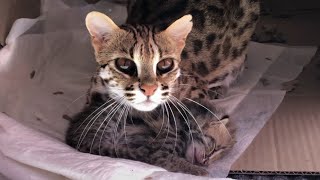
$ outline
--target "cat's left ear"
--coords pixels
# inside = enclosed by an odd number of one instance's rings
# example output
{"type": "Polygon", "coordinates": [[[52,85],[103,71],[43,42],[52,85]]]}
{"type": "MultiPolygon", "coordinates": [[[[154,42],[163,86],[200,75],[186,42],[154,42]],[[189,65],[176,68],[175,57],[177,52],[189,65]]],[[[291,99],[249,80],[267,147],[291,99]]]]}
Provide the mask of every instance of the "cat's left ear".
{"type": "Polygon", "coordinates": [[[191,32],[193,24],[192,21],[192,15],[185,15],[171,24],[165,31],[165,34],[172,38],[177,44],[177,47],[182,51],[183,47],[184,49],[186,39],[189,33],[191,32]]]}
{"type": "Polygon", "coordinates": [[[86,26],[92,38],[92,44],[96,52],[98,52],[102,46],[103,41],[105,41],[108,37],[112,36],[112,35],[115,31],[120,29],[109,17],[102,13],[93,11],[94,12],[90,12],[86,17],[86,26]]]}

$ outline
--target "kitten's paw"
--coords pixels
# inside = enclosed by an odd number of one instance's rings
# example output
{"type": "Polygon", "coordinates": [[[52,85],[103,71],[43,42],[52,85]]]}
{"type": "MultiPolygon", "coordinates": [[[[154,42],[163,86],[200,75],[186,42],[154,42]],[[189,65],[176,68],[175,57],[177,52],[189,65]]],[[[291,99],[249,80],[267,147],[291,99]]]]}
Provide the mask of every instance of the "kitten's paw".
{"type": "Polygon", "coordinates": [[[225,118],[219,121],[214,121],[209,123],[203,127],[203,131],[204,135],[201,140],[194,140],[188,145],[187,150],[185,156],[188,161],[194,164],[203,165],[207,166],[211,164],[222,156],[226,150],[230,149],[234,144],[235,142],[227,125],[229,122],[229,118],[225,118]]]}
{"type": "Polygon", "coordinates": [[[206,165],[207,166],[211,164],[216,160],[220,158],[226,150],[232,147],[235,142],[229,131],[227,127],[227,125],[229,122],[229,118],[224,118],[223,120],[211,122],[204,130],[206,146],[205,151],[205,155],[202,161],[202,165],[206,165]]]}
{"type": "Polygon", "coordinates": [[[188,147],[185,155],[187,160],[193,164],[203,164],[205,160],[206,154],[206,149],[204,144],[200,142],[196,141],[193,141],[188,147]]]}

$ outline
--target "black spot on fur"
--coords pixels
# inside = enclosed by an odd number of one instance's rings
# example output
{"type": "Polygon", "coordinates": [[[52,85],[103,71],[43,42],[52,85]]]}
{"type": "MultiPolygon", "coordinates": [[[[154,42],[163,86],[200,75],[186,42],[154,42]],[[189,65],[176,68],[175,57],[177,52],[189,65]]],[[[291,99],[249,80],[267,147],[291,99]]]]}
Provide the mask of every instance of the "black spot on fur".
{"type": "Polygon", "coordinates": [[[205,75],[209,74],[209,71],[205,63],[204,62],[201,62],[197,63],[197,73],[202,76],[207,76],[205,75]]]}
{"type": "Polygon", "coordinates": [[[58,92],[54,92],[53,95],[60,95],[65,94],[61,91],[56,91],[58,92]]]}
{"type": "Polygon", "coordinates": [[[166,90],[170,88],[169,87],[164,85],[162,88],[162,90],[166,90]]]}
{"type": "Polygon", "coordinates": [[[136,96],[134,95],[136,94],[129,93],[125,93],[125,96],[130,97],[136,96]]]}
{"type": "Polygon", "coordinates": [[[231,54],[232,52],[232,57],[233,59],[237,58],[240,54],[240,51],[235,47],[233,48],[232,48],[231,52],[232,50],[231,54]]]}
{"type": "Polygon", "coordinates": [[[212,23],[216,25],[217,27],[221,28],[225,26],[226,22],[225,23],[225,18],[223,18],[224,14],[225,13],[223,9],[215,6],[208,6],[207,9],[208,13],[211,18],[212,23]]]}
{"type": "Polygon", "coordinates": [[[232,29],[236,29],[238,26],[238,24],[236,23],[232,23],[231,26],[232,29]]]}
{"type": "Polygon", "coordinates": [[[193,42],[193,46],[195,55],[199,55],[197,54],[201,51],[203,44],[204,43],[200,40],[194,40],[193,42]]]}
{"type": "Polygon", "coordinates": [[[239,54],[242,54],[245,49],[246,49],[248,45],[248,41],[244,41],[242,44],[240,49],[239,50],[239,54]]]}
{"type": "Polygon", "coordinates": [[[223,16],[224,14],[224,10],[221,8],[219,8],[215,6],[208,6],[207,9],[210,15],[214,17],[215,16],[223,16]]]}
{"type": "Polygon", "coordinates": [[[196,67],[194,63],[192,63],[192,69],[193,71],[197,68],[196,67]]]}
{"type": "Polygon", "coordinates": [[[133,86],[129,86],[124,89],[127,91],[133,91],[134,90],[133,86]]]}
{"type": "Polygon", "coordinates": [[[33,70],[30,74],[30,79],[33,79],[35,75],[35,70],[33,70]]]}
{"type": "Polygon", "coordinates": [[[243,18],[244,14],[244,10],[241,8],[237,9],[237,10],[235,14],[235,19],[239,21],[243,18]]]}
{"type": "Polygon", "coordinates": [[[213,43],[216,38],[216,34],[214,33],[209,34],[206,38],[206,43],[207,49],[210,49],[213,43]]]}
{"type": "Polygon", "coordinates": [[[182,60],[187,59],[188,58],[188,54],[184,49],[181,54],[182,60]]]}
{"type": "Polygon", "coordinates": [[[162,93],[162,96],[168,96],[169,94],[169,92],[166,92],[162,93]]]}
{"type": "Polygon", "coordinates": [[[74,120],[69,116],[64,114],[62,117],[62,118],[66,120],[70,121],[74,120]]]}
{"type": "Polygon", "coordinates": [[[197,10],[198,9],[194,9],[190,11],[190,13],[193,17],[194,28],[200,31],[202,31],[203,28],[204,30],[205,24],[205,17],[203,11],[197,10]]]}
{"type": "Polygon", "coordinates": [[[223,48],[223,52],[222,52],[225,57],[227,58],[229,56],[229,52],[232,45],[231,44],[231,38],[229,37],[227,37],[224,42],[223,48]]]}

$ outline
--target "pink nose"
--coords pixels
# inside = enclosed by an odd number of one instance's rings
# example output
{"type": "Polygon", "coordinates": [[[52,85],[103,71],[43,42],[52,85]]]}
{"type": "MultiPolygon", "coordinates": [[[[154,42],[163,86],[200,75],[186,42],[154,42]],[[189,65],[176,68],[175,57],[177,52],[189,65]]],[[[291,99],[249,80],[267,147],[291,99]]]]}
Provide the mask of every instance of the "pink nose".
{"type": "Polygon", "coordinates": [[[158,85],[154,84],[155,85],[142,84],[140,87],[140,88],[146,96],[152,96],[158,87],[158,85]]]}

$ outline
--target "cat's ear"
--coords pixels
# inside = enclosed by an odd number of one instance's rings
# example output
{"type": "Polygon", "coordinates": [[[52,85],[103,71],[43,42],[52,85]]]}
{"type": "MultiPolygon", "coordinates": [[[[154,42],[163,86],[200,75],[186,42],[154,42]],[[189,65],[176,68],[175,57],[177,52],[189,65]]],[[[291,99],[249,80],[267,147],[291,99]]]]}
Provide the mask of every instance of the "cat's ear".
{"type": "Polygon", "coordinates": [[[170,36],[177,44],[178,48],[182,50],[184,48],[186,39],[188,35],[192,29],[193,24],[192,21],[192,16],[190,15],[185,15],[171,24],[165,31],[166,35],[170,36]]]}
{"type": "Polygon", "coordinates": [[[92,44],[96,52],[98,52],[102,46],[103,41],[107,39],[109,35],[110,37],[114,31],[119,29],[119,28],[109,17],[104,14],[99,12],[94,11],[87,14],[85,22],[86,24],[86,26],[92,38],[92,44]]]}

